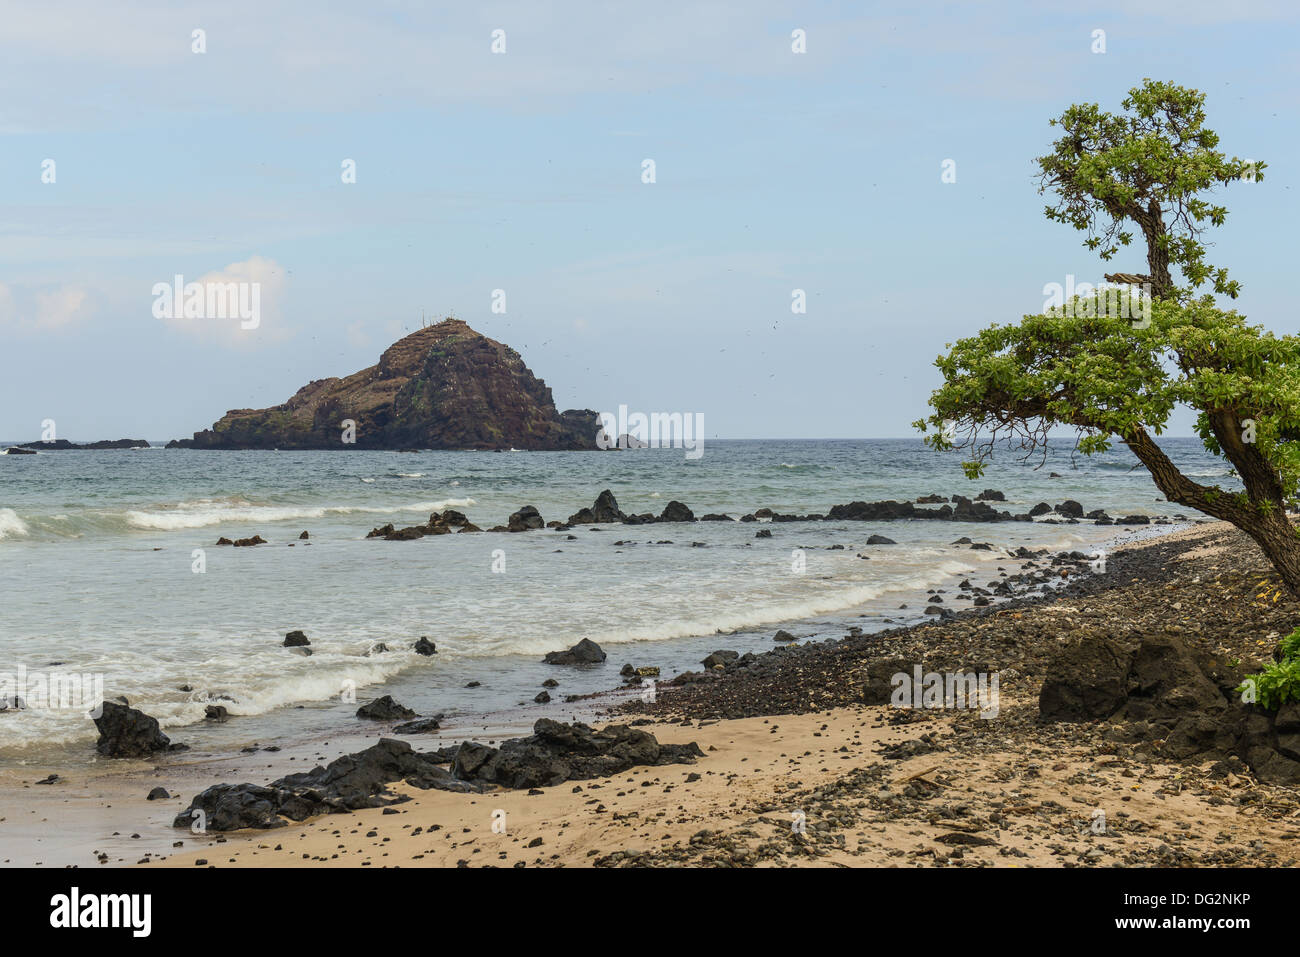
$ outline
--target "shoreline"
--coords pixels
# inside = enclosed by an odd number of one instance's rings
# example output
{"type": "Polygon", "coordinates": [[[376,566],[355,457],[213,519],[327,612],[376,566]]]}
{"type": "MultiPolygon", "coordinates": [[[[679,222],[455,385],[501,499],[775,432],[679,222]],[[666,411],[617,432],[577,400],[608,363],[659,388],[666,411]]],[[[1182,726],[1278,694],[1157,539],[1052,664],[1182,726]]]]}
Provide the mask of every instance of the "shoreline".
{"type": "MultiPolygon", "coordinates": [[[[1091,522],[942,523],[953,536],[963,532],[992,537],[998,544],[974,543],[965,535],[903,580],[886,577],[880,584],[845,582],[848,592],[870,591],[872,596],[813,593],[773,609],[759,621],[743,612],[690,623],[696,631],[659,637],[611,638],[586,629],[561,637],[532,653],[475,656],[448,650],[439,637],[440,657],[426,660],[411,655],[373,659],[390,673],[356,683],[360,698],[384,693],[420,695],[428,681],[427,661],[453,664],[460,686],[447,683],[452,671],[437,667],[438,700],[414,702],[469,719],[526,704],[537,692],[542,676],[520,677],[536,670],[537,657],[579,637],[591,637],[637,666],[658,665],[668,673],[690,667],[713,650],[711,635],[729,638],[755,654],[768,648],[773,630],[797,630],[800,640],[824,638],[855,624],[869,630],[921,623],[927,595],[950,590],[965,576],[1016,577],[1024,572],[1027,551],[1058,553],[1074,549],[1111,548],[1126,537],[1168,533],[1183,525],[1160,519],[1149,525],[1099,527],[1091,522]],[[466,681],[481,683],[484,692],[465,693],[466,681]],[[1058,535],[1054,542],[1042,541],[1034,535],[1058,535]],[[1104,540],[1088,542],[1088,536],[1105,536],[1104,540]],[[952,563],[969,566],[953,572],[952,563]]],[[[319,737],[322,722],[330,735],[347,735],[336,715],[327,715],[334,699],[301,698],[245,713],[233,707],[228,728],[203,721],[205,705],[230,705],[224,682],[209,687],[195,680],[196,689],[181,687],[188,700],[172,695],[158,712],[145,703],[144,710],[158,718],[169,735],[202,750],[241,748],[261,737],[307,741],[319,737]]],[[[0,756],[0,771],[31,761],[48,763],[54,773],[86,764],[77,755],[96,735],[92,729],[78,739],[33,740],[25,749],[15,748],[0,756]]],[[[852,542],[866,535],[854,520],[839,532],[842,544],[797,545],[798,550],[889,560],[894,550],[852,542]]],[[[572,671],[555,697],[575,691],[583,698],[618,686],[616,679],[572,671]]],[[[753,528],[799,532],[793,525],[762,519],[753,528]]],[[[670,544],[630,539],[607,543],[628,548],[670,544]]],[[[632,529],[595,523],[590,530],[637,534],[632,529]]],[[[106,696],[127,692],[133,704],[143,692],[106,686],[106,696]]],[[[363,661],[350,649],[329,663],[363,661]]],[[[391,646],[412,639],[383,635],[391,646]]],[[[182,673],[175,680],[188,686],[192,679],[182,673]]],[[[995,604],[1007,596],[985,592],[995,604]]],[[[547,547],[540,538],[532,541],[533,550],[547,547]]],[[[296,681],[312,677],[298,669],[296,681]]],[[[337,639],[328,652],[339,652],[337,639]]]]}
{"type": "MultiPolygon", "coordinates": [[[[279,774],[329,761],[385,734],[386,726],[343,735],[322,733],[314,739],[287,745],[269,761],[267,753],[196,756],[199,760],[171,759],[155,766],[150,762],[132,762],[130,768],[115,767],[100,761],[95,773],[71,776],[59,789],[33,786],[39,775],[28,774],[24,795],[41,794],[35,802],[23,804],[21,815],[10,815],[8,825],[0,820],[0,847],[18,843],[14,834],[3,834],[24,818],[47,817],[84,798],[93,802],[86,809],[86,827],[105,829],[92,810],[94,800],[113,805],[112,821],[122,821],[117,841],[99,840],[110,851],[107,863],[122,864],[162,859],[170,853],[189,854],[194,842],[234,844],[249,840],[240,832],[200,839],[170,826],[171,817],[199,790],[216,781],[267,780],[279,774]],[[145,802],[143,795],[159,782],[176,792],[176,781],[186,801],[145,802]],[[135,824],[128,823],[127,807],[135,809],[135,824]],[[182,849],[172,848],[174,841],[183,841],[182,849]],[[128,839],[124,834],[140,834],[128,839]]],[[[505,737],[525,734],[533,719],[542,715],[559,719],[590,721],[625,710],[639,711],[639,702],[620,704],[618,696],[636,692],[625,689],[609,689],[565,703],[563,707],[456,715],[439,735],[404,738],[420,749],[457,743],[466,739],[493,742],[505,737]]],[[[1178,529],[1152,526],[1137,532],[1145,541],[1121,541],[1118,534],[1106,544],[1116,550],[1141,547],[1150,542],[1205,534],[1213,526],[1178,529]]],[[[955,618],[984,617],[1006,608],[1046,605],[1040,595],[1022,596],[981,609],[959,612],[955,618]]],[[[86,865],[96,860],[84,842],[66,847],[77,860],[68,860],[68,854],[50,855],[46,865],[86,865]]],[[[664,724],[656,714],[651,730],[660,740],[686,743],[670,724],[664,724]]],[[[911,633],[919,629],[942,627],[945,621],[925,622],[873,633],[911,633]]],[[[0,788],[11,792],[21,774],[11,767],[0,780],[0,788]]],[[[419,799],[464,800],[465,795],[415,792],[419,799]]],[[[710,734],[700,746],[721,746],[710,734]]],[[[668,701],[674,697],[668,683],[661,685],[668,701]]],[[[332,814],[316,823],[323,825],[341,818],[332,814]]],[[[725,645],[726,636],[717,636],[715,643],[725,645]]],[[[631,774],[665,769],[634,769],[631,774]]],[[[803,643],[804,648],[832,642],[803,643]]],[[[850,717],[841,714],[836,720],[848,721],[850,717]]],[[[398,784],[393,791],[400,793],[404,787],[398,784]]]]}
{"type": "MultiPolygon", "coordinates": [[[[844,866],[1277,866],[1300,861],[1295,789],[1260,783],[1241,762],[1176,760],[1126,743],[1108,723],[1041,724],[1036,691],[1055,648],[1092,622],[1142,630],[1152,620],[1218,648],[1226,632],[1180,612],[1208,587],[1249,588],[1262,556],[1248,554],[1234,532],[1217,523],[1126,546],[1115,553],[1115,581],[1100,575],[1079,581],[1076,594],[1010,603],[965,618],[966,631],[988,630],[991,647],[1008,644],[999,719],[985,721],[973,712],[904,710],[854,701],[861,691],[827,663],[847,664],[853,650],[848,639],[768,656],[797,662],[805,693],[820,690],[825,699],[794,704],[763,695],[764,677],[733,677],[745,716],[717,717],[723,680],[664,691],[653,707],[632,701],[618,721],[639,720],[664,743],[697,742],[706,755],[692,766],[642,767],[606,779],[472,796],[394,787],[412,800],[395,806],[327,816],[272,831],[238,832],[160,862],[164,866],[409,866],[844,866]],[[495,810],[506,811],[506,833],[490,829],[495,810]],[[1120,606],[1136,609],[1126,622],[1112,613],[1120,606]],[[791,830],[800,814],[806,829],[791,830]]],[[[934,658],[984,649],[942,639],[952,622],[933,622],[878,637],[882,644],[917,642],[934,658]]],[[[1297,611],[1295,602],[1259,609],[1235,591],[1231,617],[1255,622],[1249,650],[1297,611]]]]}

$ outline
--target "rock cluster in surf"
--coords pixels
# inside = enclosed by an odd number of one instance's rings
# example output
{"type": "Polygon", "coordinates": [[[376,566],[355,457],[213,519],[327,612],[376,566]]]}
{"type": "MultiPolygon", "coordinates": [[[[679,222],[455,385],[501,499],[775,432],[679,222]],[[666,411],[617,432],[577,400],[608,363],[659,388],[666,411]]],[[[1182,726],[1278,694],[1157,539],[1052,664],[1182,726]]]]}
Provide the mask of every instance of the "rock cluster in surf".
{"type": "MultiPolygon", "coordinates": [[[[658,516],[652,513],[630,514],[620,509],[611,489],[602,490],[591,507],[581,509],[564,520],[546,521],[534,506],[526,505],[510,516],[505,524],[492,527],[491,532],[522,532],[546,528],[565,531],[577,525],[621,524],[692,523],[699,521],[787,523],[821,521],[883,521],[924,519],[960,522],[1031,522],[1048,512],[1058,517],[1040,519],[1044,523],[1077,524],[1086,519],[1098,525],[1150,525],[1153,520],[1147,515],[1128,515],[1115,520],[1100,509],[1085,513],[1081,504],[1070,499],[1053,506],[1043,502],[1022,514],[996,510],[986,501],[1005,501],[1003,492],[987,489],[973,500],[957,494],[950,500],[934,494],[917,499],[918,503],[942,504],[940,508],[919,508],[911,501],[854,502],[833,506],[827,514],[785,514],[763,507],[734,519],[727,514],[711,513],[697,517],[689,507],[676,499],[669,502],[658,516]]],[[[451,509],[431,515],[427,524],[397,529],[392,523],[372,529],[366,537],[397,541],[415,540],[430,535],[447,534],[458,529],[463,532],[478,532],[483,530],[469,521],[464,514],[451,509]]],[[[868,544],[896,544],[880,535],[868,544]]],[[[770,537],[770,529],[762,529],[758,537],[770,537]]],[[[1156,518],[1154,524],[1168,524],[1170,519],[1156,518]]],[[[1185,520],[1180,514],[1175,520],[1185,520]]]]}

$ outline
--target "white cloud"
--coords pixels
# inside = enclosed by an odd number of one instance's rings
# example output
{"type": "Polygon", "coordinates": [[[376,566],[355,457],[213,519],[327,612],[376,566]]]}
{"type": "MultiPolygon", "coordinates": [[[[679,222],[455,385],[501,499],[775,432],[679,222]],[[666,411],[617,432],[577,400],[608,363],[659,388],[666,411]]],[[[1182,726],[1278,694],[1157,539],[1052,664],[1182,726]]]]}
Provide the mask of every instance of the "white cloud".
{"type": "Polygon", "coordinates": [[[53,291],[36,294],[36,311],[35,326],[40,329],[57,329],[87,316],[87,293],[82,289],[64,287],[53,291]]]}
{"type": "Polygon", "coordinates": [[[283,303],[288,270],[273,260],[258,255],[197,277],[180,274],[181,296],[178,303],[175,289],[177,280],[175,275],[160,277],[150,289],[149,305],[154,316],[168,328],[195,336],[208,343],[229,347],[251,348],[283,342],[293,335],[284,323],[283,303]],[[197,303],[197,314],[188,313],[187,304],[197,303]]]}
{"type": "Polygon", "coordinates": [[[0,283],[0,326],[24,334],[58,331],[89,317],[93,310],[89,293],[83,287],[66,285],[34,285],[12,286],[0,283]]]}

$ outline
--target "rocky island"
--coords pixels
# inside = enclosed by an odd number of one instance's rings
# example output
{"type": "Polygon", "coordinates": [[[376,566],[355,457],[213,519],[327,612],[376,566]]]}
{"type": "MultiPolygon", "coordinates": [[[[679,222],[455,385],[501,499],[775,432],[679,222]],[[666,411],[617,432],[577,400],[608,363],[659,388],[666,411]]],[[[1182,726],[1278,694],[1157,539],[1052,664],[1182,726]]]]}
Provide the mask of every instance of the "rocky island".
{"type": "Polygon", "coordinates": [[[328,378],[310,382],[283,404],[265,409],[232,409],[209,429],[197,432],[191,440],[176,440],[167,446],[206,449],[483,449],[562,450],[592,449],[600,423],[596,412],[586,410],[557,411],[550,388],[530,371],[516,351],[471,329],[463,320],[449,318],[403,337],[383,352],[377,364],[343,378],[328,378]]]}
{"type": "Polygon", "coordinates": [[[137,449],[152,447],[147,440],[141,439],[100,440],[88,443],[74,443],[64,439],[54,439],[50,440],[38,440],[19,444],[3,449],[4,454],[34,454],[38,451],[98,450],[137,449]]]}

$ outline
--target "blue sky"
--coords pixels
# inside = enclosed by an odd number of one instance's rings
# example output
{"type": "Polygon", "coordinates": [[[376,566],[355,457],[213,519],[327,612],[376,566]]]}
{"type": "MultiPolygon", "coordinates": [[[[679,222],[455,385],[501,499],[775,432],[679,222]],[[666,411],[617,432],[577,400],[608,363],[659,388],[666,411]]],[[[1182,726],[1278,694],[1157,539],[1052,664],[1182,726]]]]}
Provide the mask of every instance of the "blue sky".
{"type": "Polygon", "coordinates": [[[309,380],[363,369],[404,331],[449,312],[518,349],[564,407],[702,412],[709,438],[908,436],[938,378],[931,361],[955,337],[1041,309],[1043,284],[1146,269],[1138,250],[1106,266],[1086,251],[1074,231],[1044,219],[1032,162],[1052,141],[1048,120],[1076,101],[1116,110],[1126,90],[1148,76],[1202,89],[1224,152],[1270,163],[1264,182],[1231,186],[1211,257],[1245,285],[1237,308],[1279,333],[1297,331],[1289,290],[1293,251],[1283,232],[1300,215],[1298,19],[1285,2],[1073,4],[1058,13],[1041,4],[676,3],[93,3],[5,3],[0,49],[0,438],[27,441],[51,418],[66,439],[186,437],[232,408],[278,404],[309,380]],[[247,334],[213,319],[187,325],[154,318],[152,286],[178,275],[254,275],[264,284],[262,325],[247,334]],[[806,290],[808,313],[791,314],[792,289],[806,290]],[[806,30],[807,54],[791,53],[791,30],[806,30]],[[357,183],[341,183],[342,160],[356,160],[357,183]],[[506,290],[506,314],[491,313],[492,290],[506,290]],[[193,29],[206,30],[206,54],[191,52],[193,29]],[[956,160],[957,182],[940,182],[943,160],[956,160]],[[643,159],[656,161],[656,183],[641,183],[643,159]],[[492,30],[505,30],[506,53],[491,53],[492,30]],[[43,160],[56,160],[56,183],[41,183],[43,160]],[[1091,53],[1095,29],[1106,30],[1106,53],[1091,53]]]}

